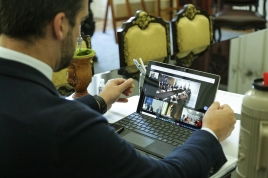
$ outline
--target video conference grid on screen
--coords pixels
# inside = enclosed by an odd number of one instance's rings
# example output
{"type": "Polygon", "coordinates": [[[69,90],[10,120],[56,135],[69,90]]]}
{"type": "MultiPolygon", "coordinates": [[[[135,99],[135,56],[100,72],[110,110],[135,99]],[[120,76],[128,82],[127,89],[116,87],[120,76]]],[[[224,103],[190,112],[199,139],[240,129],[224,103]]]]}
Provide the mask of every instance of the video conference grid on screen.
{"type": "Polygon", "coordinates": [[[201,128],[202,124],[202,120],[205,112],[208,107],[200,95],[204,94],[204,89],[208,88],[208,85],[213,85],[216,79],[196,75],[181,71],[163,68],[156,66],[152,65],[151,70],[149,74],[149,79],[144,84],[144,89],[145,99],[143,104],[142,111],[148,113],[154,113],[156,118],[170,122],[174,124],[182,124],[187,127],[188,126],[192,128],[201,128]],[[200,109],[200,105],[203,107],[200,109]]]}

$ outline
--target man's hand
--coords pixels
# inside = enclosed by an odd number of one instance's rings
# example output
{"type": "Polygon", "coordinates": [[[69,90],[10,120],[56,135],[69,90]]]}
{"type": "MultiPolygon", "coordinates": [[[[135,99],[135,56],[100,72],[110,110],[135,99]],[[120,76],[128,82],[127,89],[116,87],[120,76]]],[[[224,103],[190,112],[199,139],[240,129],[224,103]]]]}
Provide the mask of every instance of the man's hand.
{"type": "Polygon", "coordinates": [[[128,102],[128,99],[126,98],[119,98],[121,94],[128,96],[132,93],[132,88],[134,88],[133,79],[128,79],[128,80],[121,78],[115,78],[117,79],[112,79],[108,81],[99,95],[100,96],[104,99],[107,105],[107,109],[110,109],[113,103],[117,101],[118,102],[128,102]]]}
{"type": "Polygon", "coordinates": [[[203,119],[203,128],[208,128],[212,130],[216,135],[218,138],[219,142],[223,141],[224,140],[231,135],[231,131],[232,132],[234,128],[234,124],[236,123],[236,119],[235,119],[233,110],[231,109],[229,105],[225,104],[221,106],[219,102],[214,102],[209,108],[206,113],[203,119]]]}

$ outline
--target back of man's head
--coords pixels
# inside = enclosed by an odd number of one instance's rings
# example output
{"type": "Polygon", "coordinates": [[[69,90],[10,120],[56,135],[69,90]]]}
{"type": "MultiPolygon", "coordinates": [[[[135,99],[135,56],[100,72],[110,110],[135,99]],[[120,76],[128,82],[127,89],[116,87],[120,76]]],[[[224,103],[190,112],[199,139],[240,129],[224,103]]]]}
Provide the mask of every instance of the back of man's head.
{"type": "Polygon", "coordinates": [[[82,7],[82,2],[85,0],[0,0],[0,34],[4,34],[10,37],[30,42],[34,42],[36,39],[44,37],[45,33],[45,28],[51,21],[57,13],[61,12],[65,13],[66,17],[68,18],[69,22],[72,27],[75,25],[75,19],[78,12],[82,7]]]}

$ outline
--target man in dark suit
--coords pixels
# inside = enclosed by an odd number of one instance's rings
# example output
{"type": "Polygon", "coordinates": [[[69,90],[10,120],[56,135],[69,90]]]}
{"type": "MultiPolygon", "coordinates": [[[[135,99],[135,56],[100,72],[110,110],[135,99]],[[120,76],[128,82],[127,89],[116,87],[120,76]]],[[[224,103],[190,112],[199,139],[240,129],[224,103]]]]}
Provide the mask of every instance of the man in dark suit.
{"type": "Polygon", "coordinates": [[[118,98],[122,93],[128,96],[133,86],[133,79],[115,79],[108,81],[99,96],[88,95],[72,101],[60,97],[51,81],[53,71],[57,71],[68,66],[75,50],[76,40],[79,34],[80,24],[88,16],[88,0],[0,0],[0,102],[0,177],[115,177],[119,178],[134,177],[188,177],[207,177],[212,169],[216,172],[226,161],[220,142],[227,138],[231,133],[234,127],[235,120],[233,110],[227,105],[220,106],[217,101],[209,108],[203,120],[203,130],[196,131],[190,139],[180,147],[177,148],[163,160],[157,160],[141,155],[130,145],[115,133],[113,129],[102,115],[116,101],[127,102],[127,99],[118,98]]]}

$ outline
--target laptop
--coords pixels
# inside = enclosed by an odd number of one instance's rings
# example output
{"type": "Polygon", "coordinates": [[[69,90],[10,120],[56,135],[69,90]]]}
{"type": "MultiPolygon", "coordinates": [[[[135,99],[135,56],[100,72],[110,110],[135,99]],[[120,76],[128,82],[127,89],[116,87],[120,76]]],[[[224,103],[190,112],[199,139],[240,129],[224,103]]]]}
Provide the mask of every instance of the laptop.
{"type": "Polygon", "coordinates": [[[163,158],[169,154],[175,148],[183,144],[191,135],[196,129],[201,129],[203,116],[210,105],[214,102],[220,81],[220,76],[204,72],[154,61],[149,61],[145,77],[136,112],[133,113],[115,123],[117,125],[123,126],[125,129],[118,134],[137,149],[157,158],[163,158]]]}

